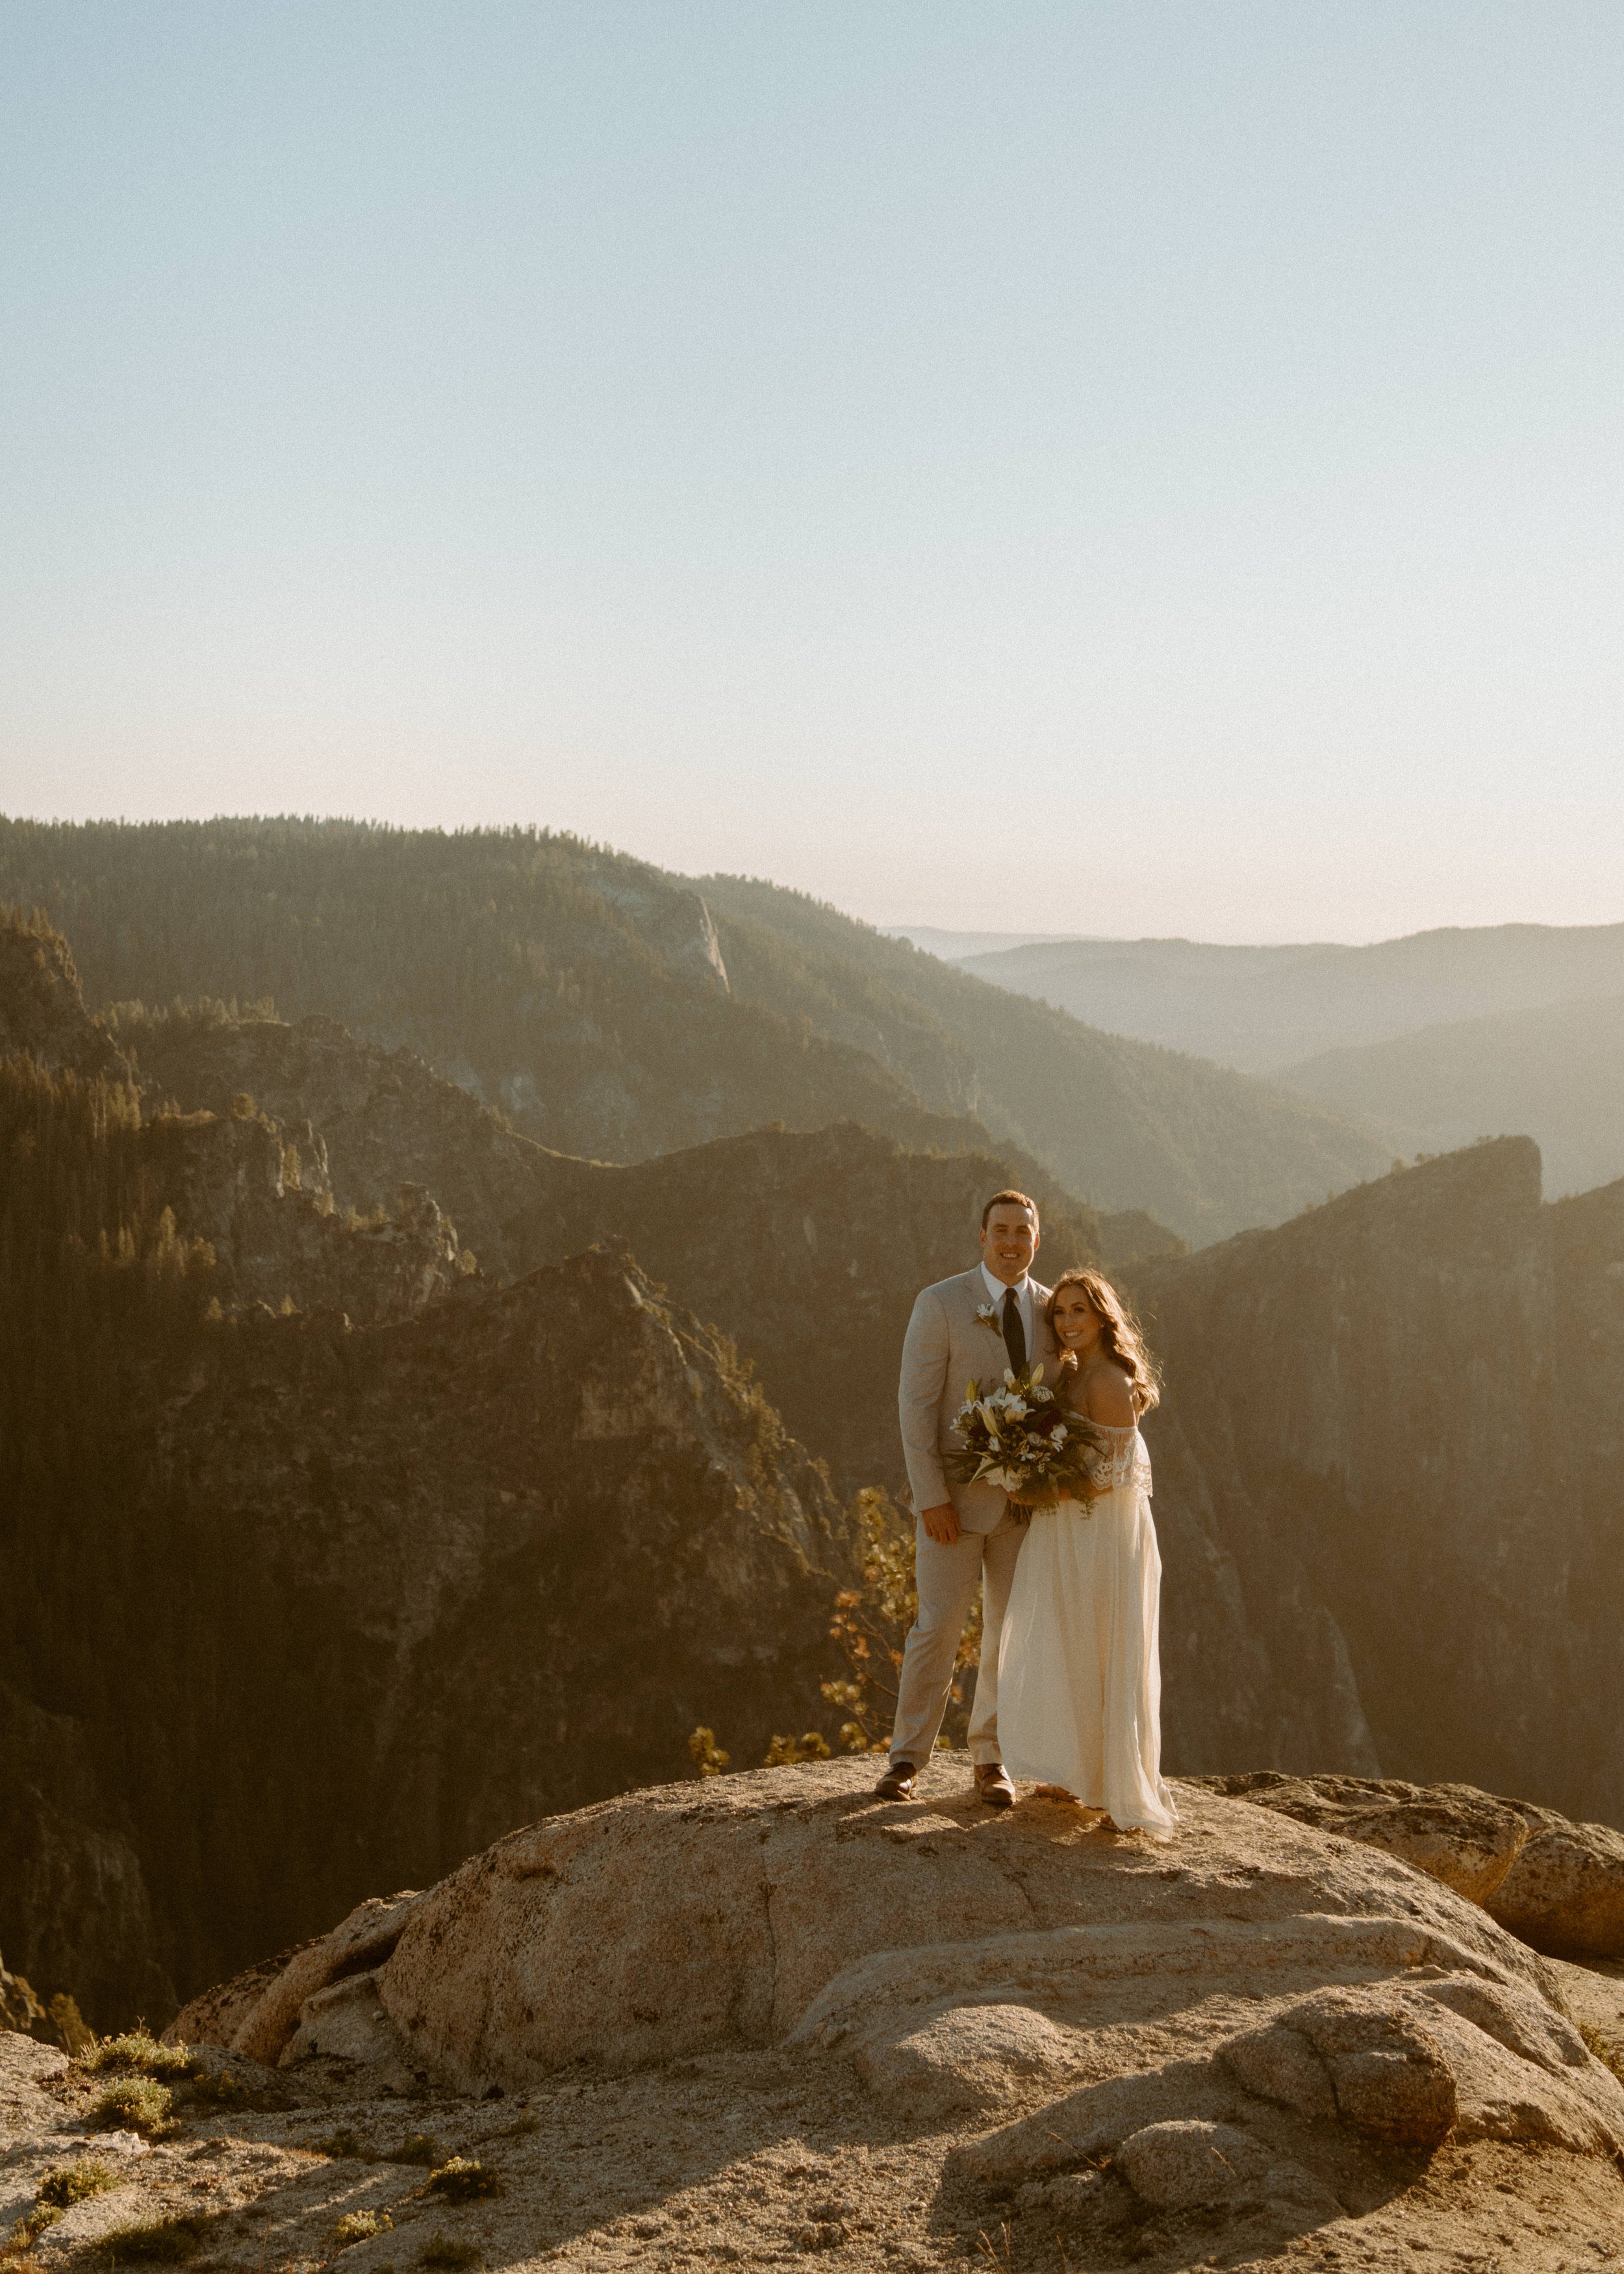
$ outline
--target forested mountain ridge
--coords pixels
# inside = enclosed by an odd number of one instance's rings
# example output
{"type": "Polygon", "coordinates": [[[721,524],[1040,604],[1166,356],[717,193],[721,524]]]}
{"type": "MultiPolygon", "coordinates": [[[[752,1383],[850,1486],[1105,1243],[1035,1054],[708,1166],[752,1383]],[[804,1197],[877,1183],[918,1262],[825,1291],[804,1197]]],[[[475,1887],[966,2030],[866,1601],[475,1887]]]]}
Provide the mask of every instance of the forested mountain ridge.
{"type": "Polygon", "coordinates": [[[71,1990],[100,2027],[133,2018],[308,1931],[384,1878],[426,1881],[508,1823],[685,1770],[687,1731],[719,1719],[758,1757],[775,1728],[818,1717],[831,1598],[851,1573],[845,1523],[823,1472],[787,1434],[723,1338],[660,1295],[625,1252],[598,1247],[504,1290],[467,1276],[407,1317],[359,1329],[340,1309],[220,1312],[217,1259],[156,1202],[145,1156],[154,1130],[129,1085],[11,1056],[0,1068],[0,1542],[1,1928],[9,1961],[44,1991],[71,1990]]]}
{"type": "Polygon", "coordinates": [[[345,1310],[359,1324],[411,1313],[463,1269],[505,1282],[605,1240],[625,1242],[680,1301],[733,1337],[798,1434],[831,1464],[844,1488],[900,1479],[891,1401],[869,1395],[899,1344],[914,1291],[973,1261],[980,1209],[988,1193],[1019,1178],[1043,1209],[1043,1269],[1178,1250],[1165,1229],[1132,1214],[1100,1219],[1023,1160],[979,1152],[915,1153],[849,1123],[811,1133],[765,1129],[620,1167],[555,1153],[527,1138],[409,1051],[362,1043],[319,1013],[294,1027],[268,1016],[234,1017],[219,1003],[152,1014],[127,1006],[102,1023],[85,1011],[65,941],[16,922],[0,924],[0,1018],[17,996],[52,1068],[103,1056],[119,1070],[141,1205],[148,1220],[167,1206],[198,1248],[215,1300],[345,1310]],[[49,1021],[26,1012],[50,972],[49,1021]]]}
{"type": "Polygon", "coordinates": [[[366,1041],[410,1047],[556,1151],[627,1162],[777,1121],[804,1130],[849,1118],[909,1146],[978,1147],[1034,1156],[1060,1184],[1106,1211],[1143,1209],[1197,1241],[1282,1216],[1387,1165],[1388,1151],[1354,1125],[1222,1068],[1100,1033],[970,977],[802,896],[740,878],[693,883],[578,841],[530,832],[408,832],[335,822],[224,821],[139,826],[0,822],[0,900],[42,907],[71,938],[94,1003],[273,999],[285,1017],[326,1013],[366,1041]]]}
{"type": "MultiPolygon", "coordinates": [[[[353,1207],[341,1211],[334,1198],[323,1140],[296,1106],[284,1121],[271,1118],[243,1095],[221,1099],[218,1110],[176,1111],[144,1092],[132,1058],[86,1008],[68,944],[43,922],[0,918],[0,1078],[18,1120],[16,1175],[20,1190],[53,1131],[83,1123],[100,1144],[111,1184],[102,1198],[76,1205],[63,1236],[128,1262],[162,1252],[227,1310],[252,1304],[336,1306],[359,1321],[406,1315],[470,1267],[431,1194],[397,1178],[362,1219],[353,1207]]],[[[56,1203],[41,1197],[49,1218],[56,1203]]]]}
{"type": "MultiPolygon", "coordinates": [[[[491,1277],[506,1280],[577,1253],[592,1241],[621,1239],[686,1306],[718,1325],[739,1347],[794,1433],[829,1463],[842,1489],[901,1480],[891,1401],[871,1393],[891,1367],[916,1288],[964,1268],[974,1259],[980,1209],[989,1193],[1018,1179],[1042,1207],[1042,1269],[1177,1251],[1181,1244],[1150,1219],[1131,1214],[1097,1217],[1022,1159],[979,1151],[914,1153],[849,1122],[817,1131],[758,1130],[620,1167],[555,1153],[523,1136],[409,1052],[359,1043],[330,1020],[233,1019],[215,1004],[193,1012],[117,1016],[114,1033],[148,1100],[174,1098],[190,1117],[251,1100],[299,1129],[339,1207],[362,1218],[364,1231],[402,1216],[402,1184],[421,1193],[410,1212],[443,1201],[465,1253],[491,1277]]],[[[305,1302],[305,1281],[293,1270],[287,1292],[305,1302]]]]}
{"type": "Polygon", "coordinates": [[[1391,1150],[1352,1121],[1324,1115],[1296,1118],[1274,1088],[1199,1058],[1101,1032],[1047,1005],[1009,994],[811,899],[760,880],[710,876],[699,879],[731,968],[785,1013],[816,1018],[823,1000],[903,1000],[951,1036],[974,1071],[975,1110],[1001,1142],[1019,1144],[1096,1205],[1124,1206],[1129,1196],[1198,1244],[1242,1227],[1273,1222],[1390,1165],[1391,1150]]]}
{"type": "Polygon", "coordinates": [[[567,1152],[627,1160],[778,1119],[805,1128],[852,1118],[914,1144],[975,1142],[986,1133],[966,1119],[946,1069],[929,1084],[936,1104],[870,1054],[731,993],[703,901],[680,879],[581,843],[525,832],[410,832],[350,823],[225,821],[139,826],[0,822],[0,904],[41,908],[70,939],[93,1005],[217,998],[275,1004],[287,1014],[326,1013],[368,1041],[410,1047],[543,1142],[567,1152]]]}

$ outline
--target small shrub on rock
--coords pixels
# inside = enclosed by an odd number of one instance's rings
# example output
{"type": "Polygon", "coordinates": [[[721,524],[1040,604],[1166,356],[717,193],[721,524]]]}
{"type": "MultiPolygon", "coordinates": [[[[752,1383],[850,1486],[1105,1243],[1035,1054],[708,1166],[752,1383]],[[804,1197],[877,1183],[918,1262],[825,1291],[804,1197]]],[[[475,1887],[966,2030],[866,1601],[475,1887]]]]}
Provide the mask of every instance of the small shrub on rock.
{"type": "Polygon", "coordinates": [[[101,2091],[92,2108],[91,2120],[103,2128],[128,2128],[148,2137],[159,2135],[167,2127],[173,2097],[168,2089],[151,2076],[138,2075],[119,2080],[101,2091]]]}
{"type": "Polygon", "coordinates": [[[88,2070],[131,2069],[152,2077],[184,2078],[193,2074],[196,2065],[188,2047],[162,2045],[143,2027],[95,2042],[84,2057],[84,2065],[88,2070]]]}
{"type": "Polygon", "coordinates": [[[342,2249],[393,2229],[393,2219],[386,2210],[368,2210],[348,2214],[339,2219],[333,2229],[332,2239],[335,2247],[342,2249]]]}
{"type": "Polygon", "coordinates": [[[485,2198],[496,2195],[500,2187],[498,2175],[477,2160],[456,2156],[432,2172],[427,2184],[430,2190],[455,2203],[485,2198]]]}
{"type": "Polygon", "coordinates": [[[791,1765],[829,1758],[831,1750],[827,1742],[818,1732],[811,1731],[799,1737],[773,1735],[763,1766],[769,1767],[791,1765]]]}
{"type": "Polygon", "coordinates": [[[432,2136],[419,2133],[410,2135],[380,2159],[386,2162],[405,2165],[432,2166],[437,2164],[442,2151],[440,2144],[432,2136]]]}
{"type": "Polygon", "coordinates": [[[98,2158],[81,2157],[71,2162],[49,2168],[42,2177],[36,2193],[39,2202],[64,2210],[77,2202],[118,2186],[122,2175],[116,2167],[98,2158]]]}
{"type": "Polygon", "coordinates": [[[342,2127],[313,2144],[313,2152],[335,2159],[360,2159],[366,2154],[363,2143],[354,2130],[349,2127],[342,2127]]]}
{"type": "Polygon", "coordinates": [[[695,1728],[688,1737],[688,1747],[700,1778],[706,1778],[724,1774],[730,1765],[731,1754],[718,1746],[713,1729],[702,1726],[695,1728]]]}
{"type": "Polygon", "coordinates": [[[202,2224],[195,2218],[183,2217],[153,2222],[132,2223],[109,2229],[101,2239],[102,2248],[117,2261],[166,2264],[182,2263],[195,2255],[202,2243],[202,2224]]]}

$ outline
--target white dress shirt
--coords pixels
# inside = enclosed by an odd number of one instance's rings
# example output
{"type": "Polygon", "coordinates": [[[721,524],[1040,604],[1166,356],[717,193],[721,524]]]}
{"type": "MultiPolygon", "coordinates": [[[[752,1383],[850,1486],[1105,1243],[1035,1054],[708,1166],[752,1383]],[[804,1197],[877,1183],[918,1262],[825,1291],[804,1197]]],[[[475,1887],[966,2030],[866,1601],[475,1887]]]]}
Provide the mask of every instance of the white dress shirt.
{"type": "MultiPolygon", "coordinates": [[[[1024,1331],[1027,1364],[1031,1365],[1035,1344],[1035,1306],[1033,1284],[1028,1275],[1025,1275],[1014,1288],[1024,1331]]],[[[996,1277],[983,1262],[980,1268],[982,1277],[997,1313],[1000,1332],[1002,1329],[1004,1299],[1008,1290],[1005,1284],[996,1277]]]]}

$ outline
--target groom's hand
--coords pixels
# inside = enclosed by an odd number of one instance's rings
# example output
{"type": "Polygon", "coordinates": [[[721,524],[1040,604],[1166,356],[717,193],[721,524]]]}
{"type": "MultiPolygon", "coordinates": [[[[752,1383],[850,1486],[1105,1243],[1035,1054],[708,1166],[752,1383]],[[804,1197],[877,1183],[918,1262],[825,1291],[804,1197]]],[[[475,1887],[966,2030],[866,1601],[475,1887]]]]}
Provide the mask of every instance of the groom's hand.
{"type": "Polygon", "coordinates": [[[921,1519],[930,1539],[941,1545],[949,1546],[955,1544],[960,1536],[960,1527],[956,1510],[951,1502],[921,1510],[921,1519]]]}

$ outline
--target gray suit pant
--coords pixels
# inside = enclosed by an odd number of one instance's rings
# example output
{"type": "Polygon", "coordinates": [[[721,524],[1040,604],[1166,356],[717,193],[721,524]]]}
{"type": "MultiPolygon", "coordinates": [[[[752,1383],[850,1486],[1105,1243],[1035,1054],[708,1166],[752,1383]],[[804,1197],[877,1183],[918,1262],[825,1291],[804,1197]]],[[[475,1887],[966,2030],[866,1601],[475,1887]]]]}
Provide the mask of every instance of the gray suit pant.
{"type": "Polygon", "coordinates": [[[964,1532],[951,1547],[932,1540],[916,1518],[916,1582],[920,1613],[906,1638],[890,1758],[924,1766],[931,1757],[947,1705],[959,1639],[979,1583],[983,1589],[981,1653],[968,1731],[969,1751],[977,1764],[1001,1759],[997,1731],[997,1662],[1002,1628],[1019,1553],[1028,1528],[1007,1509],[995,1529],[988,1533],[964,1532]]]}

